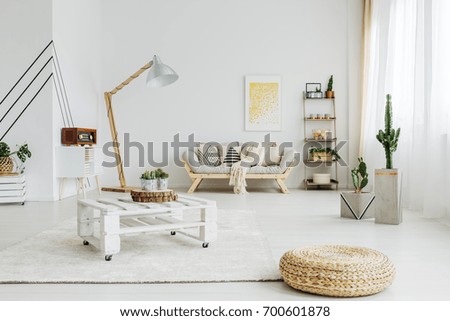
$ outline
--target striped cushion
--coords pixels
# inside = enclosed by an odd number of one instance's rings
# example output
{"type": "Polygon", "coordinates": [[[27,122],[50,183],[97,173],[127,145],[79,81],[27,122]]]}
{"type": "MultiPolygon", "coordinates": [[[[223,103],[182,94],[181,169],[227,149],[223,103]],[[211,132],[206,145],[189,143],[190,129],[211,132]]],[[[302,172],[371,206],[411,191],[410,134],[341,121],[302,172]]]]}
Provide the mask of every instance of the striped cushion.
{"type": "Polygon", "coordinates": [[[228,150],[223,162],[225,165],[230,166],[235,163],[239,161],[240,161],[240,155],[236,150],[234,147],[230,147],[228,150]]]}
{"type": "Polygon", "coordinates": [[[196,150],[196,154],[198,158],[200,165],[215,166],[219,166],[220,164],[220,158],[219,154],[218,149],[216,146],[203,144],[196,150]]]}

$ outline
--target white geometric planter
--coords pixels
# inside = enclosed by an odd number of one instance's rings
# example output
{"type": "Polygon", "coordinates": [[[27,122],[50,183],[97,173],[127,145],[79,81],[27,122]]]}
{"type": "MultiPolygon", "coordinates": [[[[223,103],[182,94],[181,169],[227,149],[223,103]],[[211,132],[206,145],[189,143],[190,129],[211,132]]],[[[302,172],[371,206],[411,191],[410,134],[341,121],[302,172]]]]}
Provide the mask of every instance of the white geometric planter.
{"type": "Polygon", "coordinates": [[[341,200],[341,217],[359,220],[361,219],[374,218],[375,208],[373,205],[375,197],[374,193],[366,193],[344,192],[340,192],[341,200]]]}
{"type": "Polygon", "coordinates": [[[158,181],[157,179],[153,179],[147,180],[145,179],[141,179],[141,186],[143,190],[150,191],[156,191],[158,188],[158,181]]]}
{"type": "Polygon", "coordinates": [[[161,179],[161,177],[158,181],[158,190],[167,190],[168,188],[168,179],[161,179]]]}
{"type": "Polygon", "coordinates": [[[374,189],[376,197],[375,206],[375,223],[399,225],[402,221],[401,191],[401,172],[397,169],[375,169],[374,189]]]}

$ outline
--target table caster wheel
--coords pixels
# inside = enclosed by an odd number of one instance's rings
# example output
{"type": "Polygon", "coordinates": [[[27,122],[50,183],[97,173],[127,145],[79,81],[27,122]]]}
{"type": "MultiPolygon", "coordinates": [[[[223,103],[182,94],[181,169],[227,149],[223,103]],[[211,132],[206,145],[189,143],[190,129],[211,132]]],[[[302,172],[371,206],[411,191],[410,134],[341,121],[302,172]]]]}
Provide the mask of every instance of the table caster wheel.
{"type": "Polygon", "coordinates": [[[175,231],[171,231],[170,233],[172,236],[177,234],[176,233],[175,231]]]}
{"type": "Polygon", "coordinates": [[[209,243],[206,243],[206,242],[202,244],[203,249],[204,248],[207,248],[209,245],[209,243]]]}
{"type": "Polygon", "coordinates": [[[105,261],[111,261],[112,259],[112,255],[106,255],[105,257],[105,261]]]}
{"type": "Polygon", "coordinates": [[[85,240],[83,241],[83,245],[87,246],[87,245],[91,244],[87,241],[85,240]]]}

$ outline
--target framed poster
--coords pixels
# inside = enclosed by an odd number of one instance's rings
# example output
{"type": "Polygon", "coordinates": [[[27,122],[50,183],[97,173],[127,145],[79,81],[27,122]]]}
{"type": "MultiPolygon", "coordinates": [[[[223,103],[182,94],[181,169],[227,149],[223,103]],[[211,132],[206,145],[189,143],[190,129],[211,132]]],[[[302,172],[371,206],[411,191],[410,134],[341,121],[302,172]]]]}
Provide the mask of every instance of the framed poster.
{"type": "Polygon", "coordinates": [[[280,131],[281,129],[282,114],[281,105],[281,76],[245,76],[245,131],[280,131]]]}

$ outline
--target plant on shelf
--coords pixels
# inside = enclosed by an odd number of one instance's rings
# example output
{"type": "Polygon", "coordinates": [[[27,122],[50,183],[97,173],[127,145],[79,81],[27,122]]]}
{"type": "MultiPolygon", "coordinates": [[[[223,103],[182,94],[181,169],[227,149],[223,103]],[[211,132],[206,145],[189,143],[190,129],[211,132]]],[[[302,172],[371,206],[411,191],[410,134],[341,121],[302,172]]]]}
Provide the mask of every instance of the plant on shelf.
{"type": "Polygon", "coordinates": [[[359,157],[358,160],[359,163],[358,166],[351,170],[351,172],[353,184],[355,188],[355,193],[361,193],[363,189],[368,183],[368,176],[366,163],[364,161],[362,157],[359,157]]]}
{"type": "Polygon", "coordinates": [[[310,160],[313,161],[331,161],[338,160],[341,158],[340,157],[336,150],[328,147],[326,148],[318,148],[314,147],[308,150],[311,156],[310,160]]]}
{"type": "Polygon", "coordinates": [[[322,90],[318,87],[317,86],[315,91],[318,93],[322,92],[320,91],[322,90]]]}
{"type": "Polygon", "coordinates": [[[392,169],[392,160],[393,154],[397,149],[400,132],[400,127],[396,130],[392,128],[392,106],[391,95],[387,93],[386,97],[385,118],[385,130],[383,131],[380,129],[376,137],[378,141],[382,144],[385,151],[386,163],[386,169],[392,169]]]}
{"type": "Polygon", "coordinates": [[[27,143],[21,146],[17,146],[17,150],[12,152],[8,144],[4,142],[0,142],[0,174],[12,174],[14,167],[14,160],[11,156],[17,156],[20,160],[23,163],[32,156],[27,143]]]}
{"type": "Polygon", "coordinates": [[[328,82],[326,94],[326,98],[334,98],[333,83],[333,75],[331,75],[328,82]]]}

